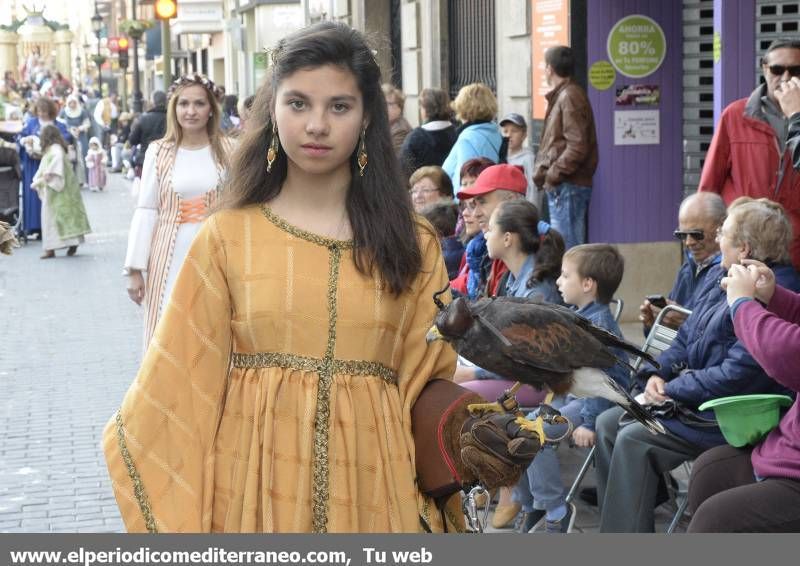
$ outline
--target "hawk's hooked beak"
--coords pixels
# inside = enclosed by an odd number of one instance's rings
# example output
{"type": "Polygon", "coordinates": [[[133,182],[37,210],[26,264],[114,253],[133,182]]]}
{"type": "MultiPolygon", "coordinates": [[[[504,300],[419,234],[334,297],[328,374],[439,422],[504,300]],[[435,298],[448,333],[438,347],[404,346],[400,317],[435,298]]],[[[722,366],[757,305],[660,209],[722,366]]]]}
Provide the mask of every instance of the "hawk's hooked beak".
{"type": "Polygon", "coordinates": [[[429,330],[426,335],[426,343],[430,344],[432,342],[439,340],[443,340],[443,337],[436,325],[433,325],[429,330]]]}

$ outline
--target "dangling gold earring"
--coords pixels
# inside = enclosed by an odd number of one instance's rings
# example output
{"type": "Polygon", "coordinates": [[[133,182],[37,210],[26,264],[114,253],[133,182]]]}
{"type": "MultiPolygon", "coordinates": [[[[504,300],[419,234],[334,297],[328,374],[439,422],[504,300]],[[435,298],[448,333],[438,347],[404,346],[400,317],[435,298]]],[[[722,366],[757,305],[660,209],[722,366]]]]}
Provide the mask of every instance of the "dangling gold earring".
{"type": "Polygon", "coordinates": [[[364,172],[368,162],[368,156],[366,151],[365,138],[366,125],[362,130],[360,138],[360,142],[358,151],[357,162],[358,163],[360,176],[362,177],[364,176],[364,172]]]}
{"type": "Polygon", "coordinates": [[[271,173],[272,166],[278,155],[279,147],[279,141],[278,136],[277,127],[275,123],[273,123],[272,135],[272,139],[267,154],[267,172],[271,173]]]}

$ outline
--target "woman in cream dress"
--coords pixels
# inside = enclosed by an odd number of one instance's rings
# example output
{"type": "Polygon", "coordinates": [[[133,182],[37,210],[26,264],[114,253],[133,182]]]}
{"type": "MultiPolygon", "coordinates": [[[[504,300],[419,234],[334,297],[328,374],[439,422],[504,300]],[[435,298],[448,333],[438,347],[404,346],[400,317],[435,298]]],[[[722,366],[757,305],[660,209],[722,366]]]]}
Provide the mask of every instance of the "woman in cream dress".
{"type": "Polygon", "coordinates": [[[219,128],[219,109],[213,94],[214,84],[200,74],[180,78],[173,84],[167,110],[167,130],[164,138],[150,144],[146,152],[137,204],[131,225],[124,267],[128,277],[128,292],[131,299],[144,307],[144,349],[148,345],[163,307],[168,298],[192,242],[209,212],[217,203],[230,151],[230,142],[221,135],[219,128]]]}

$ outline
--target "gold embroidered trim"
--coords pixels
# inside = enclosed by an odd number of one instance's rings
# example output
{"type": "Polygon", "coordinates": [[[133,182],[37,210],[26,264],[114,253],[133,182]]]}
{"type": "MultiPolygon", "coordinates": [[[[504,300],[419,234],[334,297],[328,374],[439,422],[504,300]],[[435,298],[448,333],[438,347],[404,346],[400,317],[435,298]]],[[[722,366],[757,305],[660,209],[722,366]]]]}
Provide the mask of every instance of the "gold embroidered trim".
{"type": "MultiPolygon", "coordinates": [[[[321,373],[324,369],[325,359],[278,352],[260,352],[255,354],[237,353],[232,353],[232,362],[234,367],[251,369],[258,368],[276,367],[321,373]]],[[[361,376],[376,376],[391,384],[397,384],[397,375],[395,371],[379,362],[358,360],[334,360],[332,362],[332,374],[347,374],[361,376]]]]}
{"type": "Polygon", "coordinates": [[[321,236],[294,226],[273,213],[266,204],[261,206],[262,212],[268,220],[282,230],[292,235],[321,246],[329,248],[332,252],[335,249],[341,250],[354,248],[354,244],[353,240],[338,240],[321,236]]]}
{"type": "Polygon", "coordinates": [[[116,415],[116,421],[117,435],[120,452],[127,469],[134,488],[134,495],[143,516],[146,527],[149,533],[159,533],[151,510],[149,500],[145,491],[143,483],[136,468],[131,455],[128,449],[125,439],[124,427],[120,410],[116,415]]]}
{"type": "Polygon", "coordinates": [[[330,391],[333,375],[333,366],[336,336],[337,292],[342,248],[330,246],[330,266],[327,297],[329,318],[328,325],[328,338],[318,385],[315,421],[313,460],[313,483],[312,494],[313,516],[312,525],[314,533],[327,533],[327,516],[329,496],[329,480],[328,455],[330,408],[330,391]]]}

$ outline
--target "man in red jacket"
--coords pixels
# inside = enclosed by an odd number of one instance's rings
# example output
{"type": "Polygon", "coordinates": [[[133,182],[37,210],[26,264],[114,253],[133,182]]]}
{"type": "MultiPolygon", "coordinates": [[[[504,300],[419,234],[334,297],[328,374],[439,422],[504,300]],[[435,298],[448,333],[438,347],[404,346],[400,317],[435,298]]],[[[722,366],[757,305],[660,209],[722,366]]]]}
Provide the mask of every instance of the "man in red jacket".
{"type": "Polygon", "coordinates": [[[759,86],[748,98],[735,101],[723,111],[706,158],[698,190],[719,193],[727,205],[739,197],[768,198],[783,205],[792,222],[794,235],[790,251],[794,266],[800,269],[800,173],[792,168],[792,156],[786,145],[787,139],[788,121],[778,105],[775,93],[793,77],[800,76],[800,40],[776,40],[769,47],[762,60],[762,69],[766,84],[759,86]]]}

